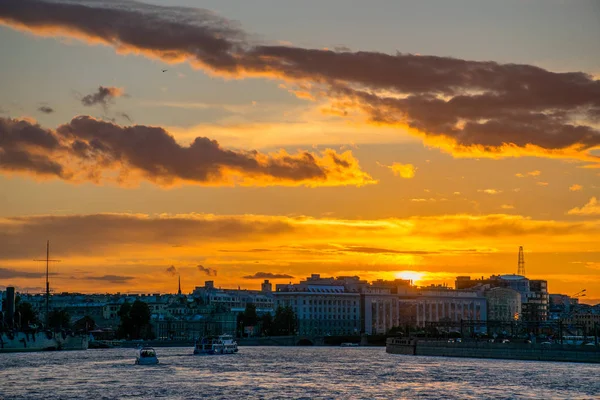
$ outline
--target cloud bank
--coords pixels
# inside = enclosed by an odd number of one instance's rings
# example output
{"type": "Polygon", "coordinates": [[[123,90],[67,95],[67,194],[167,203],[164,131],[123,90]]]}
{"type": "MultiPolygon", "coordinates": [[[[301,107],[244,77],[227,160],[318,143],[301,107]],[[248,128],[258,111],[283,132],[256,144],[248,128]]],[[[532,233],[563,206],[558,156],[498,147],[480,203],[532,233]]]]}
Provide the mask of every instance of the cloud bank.
{"type": "MultiPolygon", "coordinates": [[[[290,259],[296,261],[309,249],[313,252],[320,249],[319,255],[362,254],[369,256],[410,256],[448,254],[456,254],[457,250],[452,245],[460,244],[459,249],[498,246],[506,242],[512,250],[516,238],[528,237],[541,239],[539,243],[541,251],[551,245],[554,251],[573,251],[581,246],[596,245],[600,237],[600,220],[568,221],[536,220],[517,215],[447,215],[398,219],[359,220],[253,215],[227,215],[219,216],[206,214],[156,215],[136,214],[88,214],[90,215],[36,216],[0,218],[0,259],[31,259],[39,257],[43,247],[23,246],[23,243],[44,243],[50,237],[57,254],[67,256],[118,253],[120,259],[126,259],[128,253],[136,254],[135,259],[148,257],[148,249],[155,249],[154,254],[180,254],[196,257],[200,248],[206,254],[214,254],[220,259],[247,253],[254,263],[258,249],[261,258],[291,254],[290,259]]],[[[204,272],[212,268],[202,266],[197,269],[204,272]]],[[[538,241],[530,239],[531,247],[538,241]]],[[[171,272],[163,267],[159,271],[171,272]]]]}
{"type": "Polygon", "coordinates": [[[162,128],[142,125],[123,126],[85,116],[79,116],[53,130],[43,128],[30,120],[0,118],[0,171],[20,172],[77,182],[88,181],[99,183],[108,180],[127,185],[144,179],[159,185],[167,186],[183,182],[205,185],[252,185],[257,186],[280,185],[295,186],[299,185],[314,186],[360,185],[376,182],[360,168],[350,150],[340,154],[330,148],[320,153],[303,151],[296,154],[289,154],[282,150],[277,153],[265,154],[254,151],[235,151],[222,148],[218,142],[205,137],[196,137],[187,147],[177,143],[173,136],[162,128]]]}
{"type": "Polygon", "coordinates": [[[115,2],[86,1],[77,3],[67,1],[10,0],[0,3],[0,24],[39,35],[77,38],[88,43],[112,46],[120,53],[135,53],[173,63],[187,62],[212,74],[241,78],[250,76],[286,80],[301,85],[300,95],[330,99],[337,114],[342,115],[358,110],[376,124],[399,125],[422,137],[426,143],[452,152],[455,156],[482,157],[532,156],[570,158],[597,163],[600,159],[590,152],[600,146],[600,133],[597,126],[600,115],[600,81],[583,72],[555,73],[532,65],[510,64],[398,53],[394,55],[365,51],[310,49],[290,46],[253,43],[238,25],[206,10],[177,7],[163,7],[127,1],[115,2]]]}

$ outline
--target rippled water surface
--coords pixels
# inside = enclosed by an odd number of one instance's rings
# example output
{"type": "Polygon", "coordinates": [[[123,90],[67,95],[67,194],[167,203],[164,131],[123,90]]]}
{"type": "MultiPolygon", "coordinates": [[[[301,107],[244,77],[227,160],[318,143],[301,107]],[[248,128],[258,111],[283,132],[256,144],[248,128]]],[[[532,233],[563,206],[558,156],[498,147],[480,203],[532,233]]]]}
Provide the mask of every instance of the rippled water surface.
{"type": "Polygon", "coordinates": [[[101,399],[146,398],[190,399],[197,398],[226,399],[267,399],[284,398],[327,399],[600,399],[600,365],[587,364],[404,356],[386,354],[383,348],[279,347],[241,347],[239,354],[220,356],[192,356],[192,348],[156,348],[161,364],[154,366],[134,366],[135,353],[134,349],[119,349],[58,352],[0,354],[0,399],[101,399]]]}

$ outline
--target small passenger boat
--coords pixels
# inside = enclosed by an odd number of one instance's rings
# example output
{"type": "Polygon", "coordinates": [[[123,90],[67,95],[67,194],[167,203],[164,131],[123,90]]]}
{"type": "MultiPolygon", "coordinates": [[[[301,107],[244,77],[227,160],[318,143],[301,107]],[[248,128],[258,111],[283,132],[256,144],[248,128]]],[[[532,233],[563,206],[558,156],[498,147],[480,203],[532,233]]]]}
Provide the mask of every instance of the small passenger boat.
{"type": "Polygon", "coordinates": [[[142,347],[137,354],[135,364],[140,365],[153,365],[159,363],[156,353],[154,349],[150,347],[142,347]]]}
{"type": "Polygon", "coordinates": [[[231,335],[225,335],[227,334],[214,337],[204,337],[201,339],[196,341],[194,351],[194,355],[203,355],[226,354],[232,354],[238,352],[237,343],[231,335]]]}

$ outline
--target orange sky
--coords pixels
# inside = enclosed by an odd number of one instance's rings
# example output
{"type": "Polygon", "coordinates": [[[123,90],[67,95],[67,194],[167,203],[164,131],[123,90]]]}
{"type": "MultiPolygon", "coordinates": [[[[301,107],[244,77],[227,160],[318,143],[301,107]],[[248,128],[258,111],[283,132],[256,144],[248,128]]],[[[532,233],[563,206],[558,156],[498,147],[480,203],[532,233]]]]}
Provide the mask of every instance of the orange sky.
{"type": "MultiPolygon", "coordinates": [[[[62,261],[52,266],[51,284],[55,291],[108,292],[174,292],[179,273],[185,292],[209,279],[224,287],[258,288],[264,276],[276,283],[295,282],[315,272],[326,276],[357,275],[369,280],[416,276],[419,284],[453,284],[455,276],[516,273],[518,246],[525,247],[527,277],[548,280],[550,293],[572,294],[587,289],[586,303],[600,303],[600,124],[600,82],[586,64],[563,64],[505,52],[507,46],[498,46],[498,63],[487,61],[490,53],[477,53],[476,38],[446,44],[447,53],[428,56],[380,50],[375,37],[358,37],[346,27],[347,43],[367,48],[332,48],[329,39],[287,42],[287,37],[256,38],[226,16],[196,9],[188,20],[177,8],[153,8],[139,3],[127,11],[109,5],[88,7],[46,5],[40,13],[24,2],[22,6],[0,5],[0,41],[13,50],[0,85],[0,170],[0,287],[12,285],[29,292],[43,291],[43,264],[31,261],[44,256],[45,240],[51,240],[52,256],[62,261]],[[130,23],[116,29],[109,22],[126,11],[130,23]],[[164,28],[159,39],[143,31],[150,25],[164,28]],[[105,29],[89,29],[91,21],[105,29]]],[[[273,21],[258,24],[250,13],[251,27],[295,35],[273,21]]],[[[531,51],[540,50],[539,37],[531,37],[531,51]]],[[[499,40],[509,33],[489,30],[499,40]]],[[[415,43],[427,44],[425,38],[415,38],[415,43]]]]}

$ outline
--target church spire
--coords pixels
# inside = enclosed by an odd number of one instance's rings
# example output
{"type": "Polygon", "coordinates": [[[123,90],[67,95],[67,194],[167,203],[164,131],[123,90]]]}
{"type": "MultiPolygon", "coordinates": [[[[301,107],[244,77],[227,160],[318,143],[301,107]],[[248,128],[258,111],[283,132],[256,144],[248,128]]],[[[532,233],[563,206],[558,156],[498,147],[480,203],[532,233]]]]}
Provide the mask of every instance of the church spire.
{"type": "Polygon", "coordinates": [[[179,274],[179,280],[178,291],[178,295],[181,295],[182,294],[181,287],[181,279],[179,274]]]}

